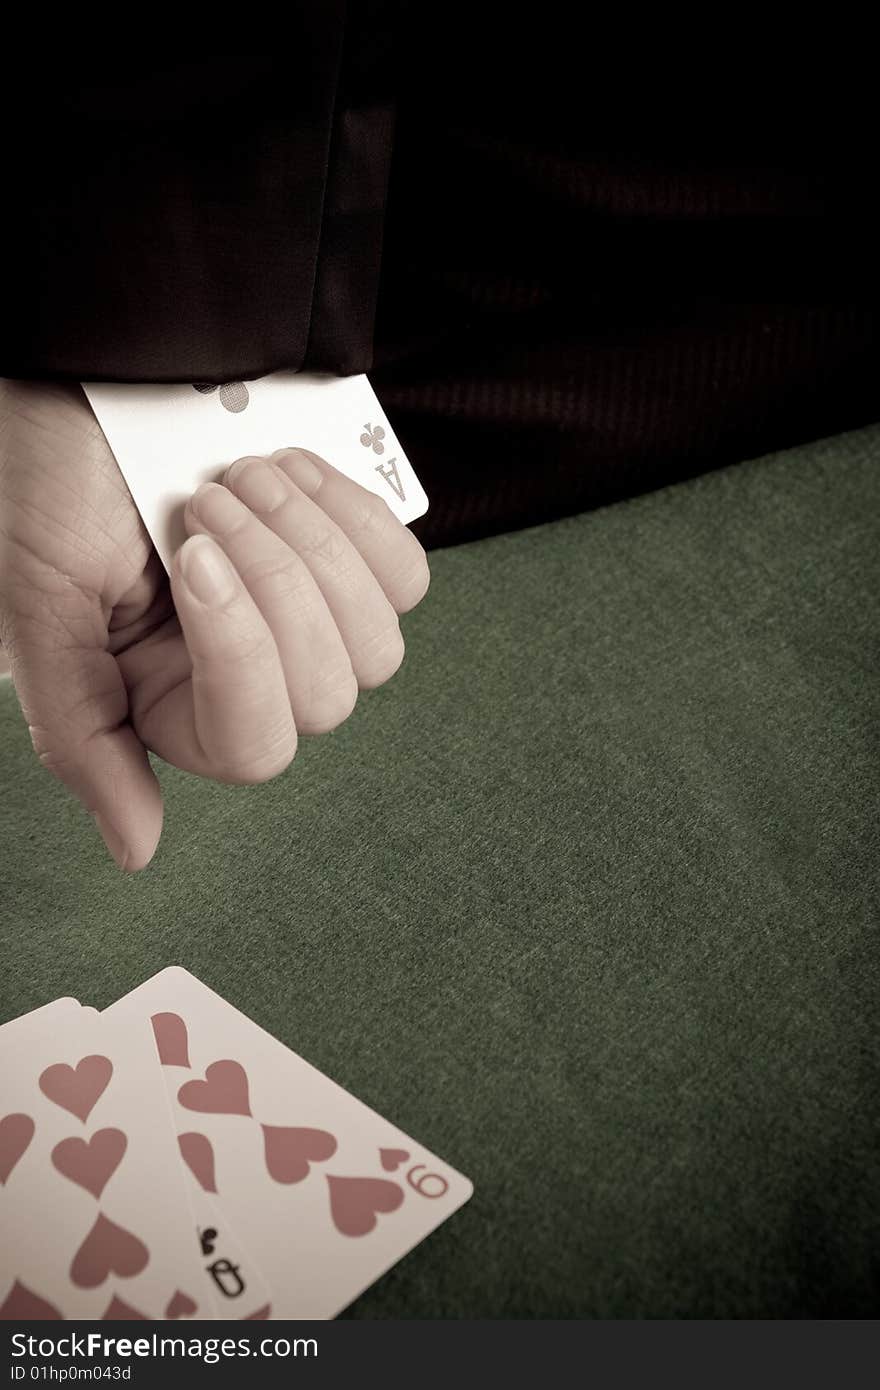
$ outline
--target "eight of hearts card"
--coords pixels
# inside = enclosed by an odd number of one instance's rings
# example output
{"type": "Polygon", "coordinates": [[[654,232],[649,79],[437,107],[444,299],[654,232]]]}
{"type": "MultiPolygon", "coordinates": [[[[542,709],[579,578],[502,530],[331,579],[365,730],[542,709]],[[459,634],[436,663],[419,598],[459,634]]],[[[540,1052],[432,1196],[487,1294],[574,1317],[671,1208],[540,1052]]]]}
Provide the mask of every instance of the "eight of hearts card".
{"type": "Polygon", "coordinates": [[[243,1242],[268,1287],[272,1318],[332,1318],[470,1198],[471,1182],[341,1088],[181,968],[171,966],[107,1009],[104,1017],[120,1027],[150,1022],[174,1115],[180,1154],[197,1183],[243,1242]]]}
{"type": "Polygon", "coordinates": [[[149,1320],[216,1317],[211,1285],[204,1271],[151,1032],[144,1021],[111,1019],[64,999],[0,1029],[0,1320],[145,1318],[149,1320]]]}

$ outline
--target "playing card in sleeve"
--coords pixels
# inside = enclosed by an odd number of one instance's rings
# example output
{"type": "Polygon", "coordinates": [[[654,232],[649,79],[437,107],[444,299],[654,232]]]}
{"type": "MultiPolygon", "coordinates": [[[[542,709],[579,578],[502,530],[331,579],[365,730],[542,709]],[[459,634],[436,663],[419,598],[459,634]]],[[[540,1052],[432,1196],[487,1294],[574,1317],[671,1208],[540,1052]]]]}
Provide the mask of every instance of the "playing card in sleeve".
{"type": "Polygon", "coordinates": [[[215,1317],[210,1289],[204,1272],[169,1113],[149,1028],[132,1019],[123,1026],[69,1000],[42,1010],[40,1024],[0,1030],[0,1320],[95,1319],[215,1317]]]}
{"type": "Polygon", "coordinates": [[[150,1018],[168,1089],[173,1098],[181,1153],[194,1175],[246,1241],[270,1288],[273,1318],[331,1318],[463,1204],[473,1192],[470,1181],[334,1083],[182,969],[171,966],[108,1009],[108,1018],[150,1018]]]}
{"type": "Polygon", "coordinates": [[[267,456],[285,447],[303,447],[319,455],[339,471],[383,498],[404,525],[428,510],[428,500],[366,376],[341,377],[281,371],[252,382],[229,383],[223,386],[83,383],[84,390],[166,569],[186,535],[183,522],[184,503],[203,482],[218,481],[230,463],[245,455],[267,456]]]}

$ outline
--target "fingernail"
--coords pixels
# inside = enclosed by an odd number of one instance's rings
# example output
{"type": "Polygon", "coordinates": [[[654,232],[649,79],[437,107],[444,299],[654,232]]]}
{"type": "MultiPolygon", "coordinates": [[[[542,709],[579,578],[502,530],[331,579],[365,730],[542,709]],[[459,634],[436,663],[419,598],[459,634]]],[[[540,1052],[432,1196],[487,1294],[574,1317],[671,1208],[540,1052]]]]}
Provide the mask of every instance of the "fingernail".
{"type": "Polygon", "coordinates": [[[305,493],[311,496],[317,491],[323,480],[323,473],[319,468],[307,455],[297,450],[291,450],[278,458],[277,463],[298,487],[305,493]]]}
{"type": "Polygon", "coordinates": [[[245,456],[232,463],[226,471],[224,482],[230,486],[247,466],[255,461],[254,456],[245,456]]]}
{"type": "Polygon", "coordinates": [[[191,502],[192,509],[198,520],[211,531],[217,534],[227,534],[241,524],[245,515],[238,500],[226,487],[215,483],[209,483],[201,486],[193,495],[191,502]]]}
{"type": "Polygon", "coordinates": [[[208,536],[196,536],[187,540],[181,550],[181,565],[183,577],[189,589],[199,601],[209,605],[221,605],[230,601],[238,591],[235,572],[221,549],[208,536]]]}
{"type": "Polygon", "coordinates": [[[241,475],[237,484],[237,494],[246,506],[257,512],[272,512],[284,503],[292,495],[282,478],[269,464],[262,463],[254,465],[241,475]]]}
{"type": "Polygon", "coordinates": [[[125,872],[131,855],[124,841],[113,828],[97,813],[92,813],[97,827],[108,850],[120,869],[125,872]]]}

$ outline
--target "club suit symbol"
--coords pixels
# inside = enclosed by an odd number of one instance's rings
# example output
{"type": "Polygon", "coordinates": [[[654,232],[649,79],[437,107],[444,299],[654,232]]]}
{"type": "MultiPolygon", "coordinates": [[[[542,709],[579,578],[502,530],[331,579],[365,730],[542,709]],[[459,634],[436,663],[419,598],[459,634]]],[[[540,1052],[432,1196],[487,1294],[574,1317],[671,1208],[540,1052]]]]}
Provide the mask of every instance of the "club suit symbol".
{"type": "Polygon", "coordinates": [[[383,443],[385,432],[383,426],[377,426],[373,427],[369,422],[364,427],[364,432],[360,437],[360,442],[363,447],[368,448],[372,447],[373,452],[379,455],[383,454],[385,447],[383,443]]]}
{"type": "Polygon", "coordinates": [[[219,389],[219,399],[224,408],[231,413],[240,413],[245,410],[249,402],[249,395],[246,385],[240,382],[225,383],[220,386],[209,384],[194,384],[192,388],[203,394],[210,394],[219,389]]]}

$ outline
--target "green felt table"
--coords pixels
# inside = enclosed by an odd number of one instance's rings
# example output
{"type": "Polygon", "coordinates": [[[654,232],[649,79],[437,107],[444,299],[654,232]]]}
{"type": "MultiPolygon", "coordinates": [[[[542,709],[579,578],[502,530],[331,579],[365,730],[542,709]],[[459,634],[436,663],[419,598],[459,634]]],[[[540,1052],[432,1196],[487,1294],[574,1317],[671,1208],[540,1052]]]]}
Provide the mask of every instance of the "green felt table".
{"type": "Polygon", "coordinates": [[[288,772],[263,788],[223,788],[159,766],[167,810],[164,838],[149,870],[124,879],[107,859],[86,816],[37,764],[8,681],[0,683],[2,1019],[67,993],[102,1007],[166,964],[181,963],[343,1085],[474,1179],[474,1199],[350,1308],[349,1317],[784,1317],[876,1314],[880,1287],[880,1161],[878,1012],[880,425],[738,466],[589,515],[434,553],[430,596],[403,621],[408,657],[392,683],[363,697],[344,727],[303,745],[288,772]]]}

